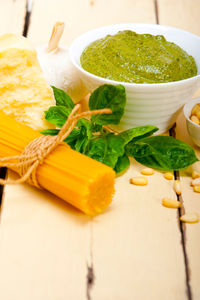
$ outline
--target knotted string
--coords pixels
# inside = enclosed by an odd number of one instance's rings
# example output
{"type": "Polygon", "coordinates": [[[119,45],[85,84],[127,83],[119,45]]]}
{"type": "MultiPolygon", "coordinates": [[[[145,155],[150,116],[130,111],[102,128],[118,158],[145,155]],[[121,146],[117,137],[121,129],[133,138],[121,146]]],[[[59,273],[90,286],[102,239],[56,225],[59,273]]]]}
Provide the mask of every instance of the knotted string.
{"type": "Polygon", "coordinates": [[[34,186],[41,188],[38,182],[36,174],[37,168],[52,151],[67,138],[74,128],[78,120],[81,118],[99,114],[108,114],[112,113],[112,110],[107,108],[103,109],[88,111],[80,113],[80,104],[77,104],[73,109],[65,123],[56,136],[41,136],[35,139],[28,144],[25,148],[22,154],[15,156],[0,158],[0,167],[15,168],[19,174],[21,178],[15,180],[7,179],[0,179],[0,185],[13,184],[19,184],[25,182],[25,181],[34,186]]]}

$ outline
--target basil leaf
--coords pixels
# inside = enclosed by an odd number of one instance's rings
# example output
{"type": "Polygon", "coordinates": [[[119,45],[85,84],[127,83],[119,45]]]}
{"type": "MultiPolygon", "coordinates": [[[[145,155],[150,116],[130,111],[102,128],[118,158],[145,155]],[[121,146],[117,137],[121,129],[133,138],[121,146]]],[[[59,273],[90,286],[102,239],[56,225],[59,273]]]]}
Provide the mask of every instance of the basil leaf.
{"type": "Polygon", "coordinates": [[[94,134],[94,132],[98,132],[103,133],[104,131],[102,125],[94,124],[96,123],[91,122],[91,130],[94,134]]]}
{"type": "Polygon", "coordinates": [[[84,133],[89,139],[92,135],[92,129],[91,122],[89,120],[82,118],[78,120],[77,125],[84,133]]]}
{"type": "Polygon", "coordinates": [[[192,147],[185,143],[172,137],[166,136],[157,136],[153,137],[150,137],[142,139],[133,144],[131,148],[129,148],[128,154],[133,157],[142,164],[155,169],[164,170],[177,170],[185,168],[198,160],[192,147]]]}
{"type": "Polygon", "coordinates": [[[75,144],[77,140],[78,136],[79,138],[80,133],[80,129],[78,129],[74,128],[67,138],[65,138],[64,142],[65,142],[70,145],[74,150],[75,148],[75,144]]]}
{"type": "Polygon", "coordinates": [[[46,135],[54,136],[58,134],[60,130],[56,129],[48,129],[41,131],[41,134],[46,135]]]}
{"type": "Polygon", "coordinates": [[[89,120],[85,119],[79,119],[77,123],[77,125],[79,129],[80,133],[75,144],[75,150],[79,152],[84,153],[90,138],[92,137],[91,122],[89,120]]]}
{"type": "Polygon", "coordinates": [[[64,106],[69,109],[72,110],[74,108],[74,104],[72,100],[69,95],[67,95],[64,91],[53,86],[51,86],[53,90],[54,96],[56,101],[56,105],[59,106],[64,106]]]}
{"type": "MultiPolygon", "coordinates": [[[[73,145],[73,143],[77,138],[80,134],[80,129],[73,129],[69,136],[64,140],[64,141],[70,145],[73,145]]],[[[60,131],[59,129],[46,129],[48,130],[43,130],[41,133],[44,135],[48,135],[53,136],[57,135],[60,131]]]]}
{"type": "Polygon", "coordinates": [[[124,155],[119,157],[114,169],[117,172],[115,173],[119,173],[123,171],[129,167],[130,166],[130,162],[128,157],[125,153],[124,155]]]}
{"type": "Polygon", "coordinates": [[[96,89],[91,95],[89,101],[89,106],[90,110],[93,110],[105,108],[109,108],[112,110],[112,114],[108,114],[96,115],[91,117],[92,122],[101,125],[115,124],[119,124],[120,120],[124,113],[124,109],[126,102],[126,97],[125,88],[121,85],[113,86],[115,85],[103,85],[96,89]]]}
{"type": "Polygon", "coordinates": [[[111,167],[114,168],[118,160],[118,158],[124,154],[124,140],[116,135],[112,134],[113,133],[109,133],[102,136],[97,137],[90,140],[87,148],[86,155],[111,167]]]}
{"type": "Polygon", "coordinates": [[[130,144],[135,142],[140,139],[151,135],[158,130],[158,128],[152,125],[148,125],[144,126],[141,126],[129,129],[118,134],[120,135],[117,135],[121,137],[124,139],[125,143],[125,145],[130,145],[130,144]]]}
{"type": "Polygon", "coordinates": [[[66,106],[53,106],[49,108],[48,111],[45,111],[45,119],[51,123],[59,127],[62,127],[66,121],[71,111],[70,109],[65,107],[66,106]]]}

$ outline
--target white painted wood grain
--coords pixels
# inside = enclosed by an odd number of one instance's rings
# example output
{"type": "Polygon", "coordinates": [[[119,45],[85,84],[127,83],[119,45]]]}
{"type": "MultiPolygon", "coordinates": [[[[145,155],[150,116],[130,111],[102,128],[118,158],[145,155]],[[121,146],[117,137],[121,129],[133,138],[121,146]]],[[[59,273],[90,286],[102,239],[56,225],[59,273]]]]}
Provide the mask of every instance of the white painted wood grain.
{"type": "MultiPolygon", "coordinates": [[[[169,0],[158,0],[159,16],[160,24],[163,24],[177,27],[194,33],[200,36],[199,16],[200,4],[200,0],[175,0],[177,1],[169,0]]],[[[199,257],[200,249],[200,223],[196,224],[188,224],[184,227],[186,228],[185,234],[186,238],[186,250],[189,264],[190,282],[192,294],[195,300],[200,298],[200,286],[199,282],[200,274],[200,261],[199,257]]],[[[181,171],[181,183],[183,192],[182,195],[184,205],[186,213],[195,212],[200,213],[200,194],[194,192],[190,185],[191,178],[191,174],[181,171]]],[[[177,121],[176,133],[178,138],[190,144],[194,147],[197,154],[200,159],[200,149],[194,145],[189,136],[187,132],[185,120],[182,112],[177,121]]],[[[200,96],[200,88],[194,96],[200,96]]]]}
{"type": "Polygon", "coordinates": [[[26,0],[0,0],[0,34],[2,34],[10,32],[21,34],[23,30],[24,22],[26,7],[26,0]]]}
{"type": "Polygon", "coordinates": [[[101,26],[119,23],[140,22],[155,23],[154,4],[153,0],[108,0],[72,0],[74,1],[66,0],[48,0],[48,6],[46,0],[34,0],[33,11],[29,32],[29,36],[36,46],[46,43],[50,37],[51,31],[53,26],[56,21],[65,21],[65,30],[61,44],[69,45],[73,39],[84,32],[101,26]]]}
{"type": "Polygon", "coordinates": [[[144,187],[134,186],[129,184],[129,179],[133,176],[141,175],[139,171],[143,167],[132,161],[131,168],[121,178],[116,179],[116,193],[112,208],[109,214],[102,215],[96,218],[93,223],[93,245],[94,267],[96,278],[96,283],[92,292],[92,299],[98,300],[105,299],[109,300],[116,299],[118,300],[145,299],[163,300],[174,299],[178,300],[187,299],[185,291],[185,274],[181,242],[176,210],[166,208],[161,205],[161,201],[163,197],[176,198],[172,188],[172,182],[166,180],[160,172],[156,172],[153,176],[149,176],[149,185],[144,187]]]}
{"type": "Polygon", "coordinates": [[[0,237],[0,287],[2,300],[47,300],[86,299],[86,285],[87,263],[90,263],[90,218],[84,215],[54,196],[48,193],[40,191],[27,185],[20,185],[6,187],[1,224],[0,237]]]}
{"type": "Polygon", "coordinates": [[[91,224],[88,218],[48,193],[39,191],[26,185],[7,187],[2,216],[1,235],[0,264],[1,275],[0,288],[5,300],[10,300],[20,293],[20,299],[55,300],[57,295],[59,300],[70,299],[84,299],[86,292],[86,281],[87,263],[91,263],[90,253],[92,252],[92,261],[94,269],[95,281],[91,294],[92,299],[139,299],[162,299],[177,299],[186,300],[185,287],[185,276],[183,258],[180,240],[180,234],[177,224],[177,211],[162,207],[161,202],[162,196],[175,197],[172,187],[172,182],[166,180],[160,172],[148,177],[149,181],[148,186],[142,187],[134,186],[129,184],[129,178],[135,175],[139,175],[140,165],[132,162],[131,167],[124,175],[116,179],[116,193],[113,203],[105,213],[93,219],[91,224]],[[8,289],[11,284],[13,289],[8,289]],[[92,236],[90,228],[92,224],[92,236]],[[166,290],[164,296],[162,290],[166,290]]]}
{"type": "MultiPolygon", "coordinates": [[[[195,224],[185,224],[186,230],[185,229],[186,238],[186,249],[188,257],[190,272],[190,282],[194,299],[200,299],[200,286],[199,282],[200,274],[200,238],[199,240],[200,234],[200,223],[195,224]]],[[[200,214],[200,194],[194,192],[192,187],[190,186],[191,180],[191,173],[190,168],[185,171],[180,172],[181,176],[182,196],[185,209],[186,213],[190,213],[194,212],[200,214]]],[[[200,160],[200,151],[199,147],[195,146],[189,136],[187,132],[185,119],[183,113],[181,113],[177,121],[177,138],[178,138],[190,144],[194,148],[197,155],[200,160]]]]}
{"type": "MultiPolygon", "coordinates": [[[[140,165],[135,163],[128,171],[116,180],[116,194],[113,202],[106,212],[90,221],[89,219],[47,193],[38,191],[26,185],[7,187],[4,200],[1,224],[0,275],[0,288],[5,300],[36,300],[78,300],[86,299],[86,285],[87,263],[93,263],[95,279],[91,292],[91,300],[130,300],[134,299],[147,300],[167,299],[180,300],[186,299],[185,274],[182,249],[176,211],[162,207],[161,200],[163,196],[175,197],[172,187],[172,182],[166,181],[159,172],[149,178],[149,185],[145,187],[138,187],[128,184],[129,177],[139,173],[140,165]]],[[[29,34],[31,41],[36,45],[42,44],[48,41],[53,24],[57,21],[65,21],[66,27],[62,42],[69,44],[75,37],[85,31],[95,27],[116,23],[137,22],[155,23],[154,1],[150,0],[106,0],[79,0],[73,1],[65,0],[48,0],[48,10],[46,0],[35,0],[32,13],[29,34]]]]}
{"type": "Polygon", "coordinates": [[[196,34],[198,35],[200,34],[199,27],[199,19],[200,1],[198,0],[157,0],[158,4],[159,20],[162,25],[174,26],[196,34]]]}

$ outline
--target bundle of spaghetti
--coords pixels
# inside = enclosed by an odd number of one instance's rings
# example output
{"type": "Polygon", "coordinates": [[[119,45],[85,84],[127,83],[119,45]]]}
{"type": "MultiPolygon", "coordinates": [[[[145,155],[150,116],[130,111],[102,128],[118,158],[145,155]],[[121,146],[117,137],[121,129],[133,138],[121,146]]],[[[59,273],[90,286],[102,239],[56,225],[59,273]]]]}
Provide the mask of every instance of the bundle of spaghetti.
{"type": "MultiPolygon", "coordinates": [[[[36,172],[37,181],[40,187],[49,191],[76,207],[88,215],[95,215],[100,213],[111,203],[114,192],[114,184],[115,172],[109,167],[86,156],[70,148],[70,147],[63,143],[58,145],[52,152],[47,155],[42,163],[38,165],[36,172]]],[[[2,158],[10,156],[19,156],[23,153],[26,146],[32,141],[42,136],[41,134],[29,127],[19,123],[2,112],[0,112],[0,157],[2,158]]],[[[19,173],[19,171],[15,164],[10,164],[10,168],[19,173]]]]}

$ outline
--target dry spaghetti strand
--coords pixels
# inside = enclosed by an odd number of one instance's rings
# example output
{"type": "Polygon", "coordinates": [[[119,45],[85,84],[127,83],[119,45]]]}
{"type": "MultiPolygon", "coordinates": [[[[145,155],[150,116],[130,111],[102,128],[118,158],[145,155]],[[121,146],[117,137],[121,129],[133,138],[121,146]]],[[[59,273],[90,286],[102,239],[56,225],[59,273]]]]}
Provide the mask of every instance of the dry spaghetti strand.
{"type": "Polygon", "coordinates": [[[98,110],[88,111],[80,113],[80,104],[77,104],[73,109],[65,123],[61,129],[57,136],[41,136],[35,139],[28,144],[21,155],[17,156],[0,158],[0,167],[16,167],[19,174],[20,174],[20,178],[16,180],[5,179],[0,179],[0,185],[13,184],[17,184],[22,183],[26,181],[30,184],[35,186],[41,188],[37,180],[36,172],[39,165],[43,163],[44,159],[60,144],[67,138],[74,128],[78,120],[81,118],[99,114],[108,114],[112,113],[112,110],[107,108],[98,110]]]}

